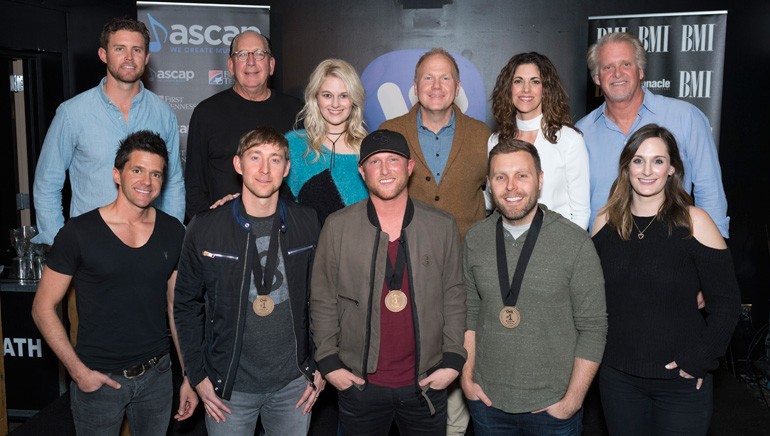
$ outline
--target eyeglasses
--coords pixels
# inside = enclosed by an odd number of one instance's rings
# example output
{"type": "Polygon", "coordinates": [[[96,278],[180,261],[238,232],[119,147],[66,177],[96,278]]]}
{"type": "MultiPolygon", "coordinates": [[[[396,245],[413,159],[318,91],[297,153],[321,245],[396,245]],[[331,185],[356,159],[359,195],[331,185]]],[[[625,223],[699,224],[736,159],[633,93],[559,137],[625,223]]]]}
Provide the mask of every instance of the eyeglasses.
{"type": "Polygon", "coordinates": [[[250,54],[254,56],[255,61],[261,61],[271,54],[271,52],[260,49],[252,51],[245,50],[241,50],[232,54],[231,56],[241,62],[246,62],[250,54]]]}

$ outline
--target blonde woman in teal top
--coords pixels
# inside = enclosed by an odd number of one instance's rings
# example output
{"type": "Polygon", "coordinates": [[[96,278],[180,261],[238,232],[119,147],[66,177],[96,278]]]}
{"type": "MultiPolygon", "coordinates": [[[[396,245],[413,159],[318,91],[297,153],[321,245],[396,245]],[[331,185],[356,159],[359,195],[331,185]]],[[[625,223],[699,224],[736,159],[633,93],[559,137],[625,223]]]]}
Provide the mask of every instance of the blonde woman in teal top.
{"type": "Polygon", "coordinates": [[[295,200],[299,203],[315,209],[322,223],[333,212],[368,197],[368,193],[358,171],[358,160],[360,144],[366,133],[363,124],[363,108],[365,92],[355,69],[347,62],[337,59],[328,59],[321,62],[312,73],[305,91],[305,104],[298,116],[297,125],[303,124],[304,129],[290,132],[286,135],[289,142],[291,167],[286,182],[295,200]]]}

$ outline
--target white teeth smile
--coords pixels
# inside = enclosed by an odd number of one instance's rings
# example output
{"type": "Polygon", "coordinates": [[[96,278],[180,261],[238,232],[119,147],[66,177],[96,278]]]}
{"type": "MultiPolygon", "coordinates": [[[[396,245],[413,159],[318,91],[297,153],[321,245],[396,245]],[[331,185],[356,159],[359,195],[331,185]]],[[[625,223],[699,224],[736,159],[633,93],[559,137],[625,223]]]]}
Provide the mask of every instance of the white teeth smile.
{"type": "Polygon", "coordinates": [[[391,178],[387,179],[384,179],[380,180],[380,183],[385,184],[391,183],[395,181],[395,178],[391,178]]]}
{"type": "Polygon", "coordinates": [[[518,201],[522,200],[523,197],[507,197],[506,196],[505,201],[510,201],[508,202],[514,201],[518,201]]]}

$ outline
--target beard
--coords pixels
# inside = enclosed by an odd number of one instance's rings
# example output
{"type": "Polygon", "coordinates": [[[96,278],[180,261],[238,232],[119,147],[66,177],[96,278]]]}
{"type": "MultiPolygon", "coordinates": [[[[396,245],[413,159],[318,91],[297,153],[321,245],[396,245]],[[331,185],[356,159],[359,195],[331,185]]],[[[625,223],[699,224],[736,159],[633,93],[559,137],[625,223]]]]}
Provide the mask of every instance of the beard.
{"type": "Polygon", "coordinates": [[[537,207],[540,194],[539,188],[534,194],[529,196],[526,203],[518,208],[511,208],[506,205],[504,201],[497,196],[493,196],[493,201],[497,209],[502,214],[503,218],[511,223],[514,221],[519,221],[525,217],[537,207]]]}
{"type": "Polygon", "coordinates": [[[108,71],[111,76],[117,80],[121,82],[130,84],[135,83],[140,80],[142,76],[145,68],[141,65],[136,65],[136,68],[132,71],[124,71],[119,68],[115,68],[114,66],[108,65],[108,71]]]}

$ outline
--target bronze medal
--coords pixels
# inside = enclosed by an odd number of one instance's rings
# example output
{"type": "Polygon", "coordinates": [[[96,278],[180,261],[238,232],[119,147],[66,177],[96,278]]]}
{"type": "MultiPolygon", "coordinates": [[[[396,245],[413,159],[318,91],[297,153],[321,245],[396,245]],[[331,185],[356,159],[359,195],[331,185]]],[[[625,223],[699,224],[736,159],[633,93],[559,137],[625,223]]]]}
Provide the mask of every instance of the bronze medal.
{"type": "Polygon", "coordinates": [[[510,306],[505,306],[500,312],[499,317],[501,324],[505,327],[509,329],[513,329],[517,327],[520,323],[521,317],[520,313],[516,307],[510,306]]]}
{"type": "Polygon", "coordinates": [[[269,315],[274,311],[275,304],[272,298],[268,295],[258,295],[253,304],[253,309],[257,316],[264,317],[269,315]]]}
{"type": "Polygon", "coordinates": [[[407,298],[404,292],[400,290],[389,290],[389,291],[385,298],[385,304],[388,310],[395,313],[402,311],[406,306],[407,302],[407,298]]]}

